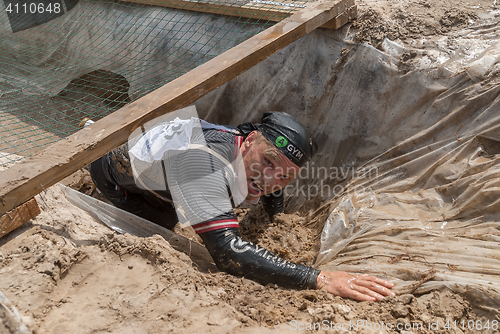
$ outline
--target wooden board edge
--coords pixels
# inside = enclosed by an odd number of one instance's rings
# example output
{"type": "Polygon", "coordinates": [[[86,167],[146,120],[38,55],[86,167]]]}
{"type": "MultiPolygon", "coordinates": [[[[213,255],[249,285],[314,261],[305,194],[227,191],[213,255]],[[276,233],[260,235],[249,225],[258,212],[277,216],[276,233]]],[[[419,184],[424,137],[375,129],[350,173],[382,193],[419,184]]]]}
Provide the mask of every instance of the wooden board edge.
{"type": "Polygon", "coordinates": [[[0,217],[0,238],[19,227],[28,221],[34,218],[39,215],[41,211],[34,197],[26,202],[20,205],[14,209],[6,213],[0,217]]]}
{"type": "Polygon", "coordinates": [[[153,0],[120,0],[124,2],[149,5],[195,12],[213,14],[218,14],[235,17],[240,17],[267,20],[277,22],[290,15],[291,12],[296,11],[293,9],[288,9],[286,10],[277,8],[261,6],[261,7],[241,5],[243,6],[227,5],[222,3],[218,4],[201,2],[181,1],[166,1],[160,2],[153,0]]]}
{"type": "MultiPolygon", "coordinates": [[[[124,2],[149,5],[182,10],[212,14],[219,14],[234,17],[240,17],[259,20],[267,20],[273,22],[278,22],[291,15],[295,12],[299,10],[307,7],[307,2],[289,2],[292,4],[304,5],[305,7],[294,7],[280,6],[279,4],[287,4],[287,2],[277,1],[275,5],[272,5],[248,2],[239,6],[234,4],[212,3],[199,1],[179,0],[119,0],[124,2]]],[[[356,17],[357,13],[355,6],[355,0],[341,0],[334,7],[337,17],[321,27],[328,29],[337,29],[356,17]]]]}
{"type": "Polygon", "coordinates": [[[320,28],[329,29],[338,29],[340,28],[349,22],[353,21],[357,16],[357,6],[355,5],[349,8],[349,9],[333,19],[329,21],[320,27],[320,28]]]}

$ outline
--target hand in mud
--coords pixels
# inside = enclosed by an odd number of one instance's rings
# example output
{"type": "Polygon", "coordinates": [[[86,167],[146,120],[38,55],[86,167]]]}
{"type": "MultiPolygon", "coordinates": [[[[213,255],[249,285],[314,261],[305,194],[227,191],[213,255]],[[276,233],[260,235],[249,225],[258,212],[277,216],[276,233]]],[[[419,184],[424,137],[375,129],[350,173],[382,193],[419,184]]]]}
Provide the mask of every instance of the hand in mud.
{"type": "Polygon", "coordinates": [[[395,294],[390,290],[394,285],[393,283],[368,275],[353,275],[343,271],[329,272],[321,271],[317,279],[317,289],[324,290],[334,295],[346,298],[349,298],[361,301],[380,301],[386,296],[394,296],[395,294]]]}

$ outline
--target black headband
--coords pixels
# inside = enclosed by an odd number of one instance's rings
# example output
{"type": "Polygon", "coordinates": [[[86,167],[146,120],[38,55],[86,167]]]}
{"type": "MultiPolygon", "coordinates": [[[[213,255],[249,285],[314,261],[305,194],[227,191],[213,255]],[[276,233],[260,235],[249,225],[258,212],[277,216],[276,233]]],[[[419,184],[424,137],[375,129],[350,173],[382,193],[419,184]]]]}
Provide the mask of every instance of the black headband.
{"type": "Polygon", "coordinates": [[[290,160],[300,168],[317,152],[317,146],[313,139],[311,134],[307,128],[296,120],[289,114],[282,112],[265,112],[262,119],[262,124],[258,124],[254,125],[248,122],[237,126],[245,137],[252,131],[257,130],[261,132],[265,138],[271,142],[275,146],[290,160]]]}

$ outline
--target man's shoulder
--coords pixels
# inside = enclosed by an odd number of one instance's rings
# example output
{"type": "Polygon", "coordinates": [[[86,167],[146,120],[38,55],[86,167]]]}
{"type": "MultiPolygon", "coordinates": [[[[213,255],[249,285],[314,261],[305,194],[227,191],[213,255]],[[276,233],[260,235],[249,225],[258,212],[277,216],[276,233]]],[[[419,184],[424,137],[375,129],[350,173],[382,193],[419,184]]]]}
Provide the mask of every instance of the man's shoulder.
{"type": "Polygon", "coordinates": [[[234,143],[237,137],[242,135],[236,127],[232,127],[220,125],[210,124],[212,126],[208,127],[202,126],[202,130],[206,141],[210,143],[213,142],[229,142],[234,143]]]}

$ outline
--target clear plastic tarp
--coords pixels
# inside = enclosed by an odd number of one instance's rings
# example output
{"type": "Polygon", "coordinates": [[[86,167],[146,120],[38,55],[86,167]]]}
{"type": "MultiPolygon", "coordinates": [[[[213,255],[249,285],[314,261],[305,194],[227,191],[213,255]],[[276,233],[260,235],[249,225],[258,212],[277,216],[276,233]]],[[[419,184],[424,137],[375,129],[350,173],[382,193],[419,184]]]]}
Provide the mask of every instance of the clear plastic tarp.
{"type": "Polygon", "coordinates": [[[500,302],[500,147],[500,26],[497,20],[478,25],[436,42],[416,41],[413,51],[388,40],[383,43],[383,49],[349,43],[349,32],[316,31],[196,103],[201,115],[206,110],[206,118],[234,124],[247,120],[257,121],[262,111],[276,109],[290,112],[312,129],[320,143],[319,155],[303,170],[302,176],[288,191],[288,210],[308,210],[315,204],[324,204],[315,212],[314,219],[324,226],[321,238],[321,248],[316,264],[320,269],[368,273],[396,281],[395,291],[420,293],[446,287],[464,294],[474,306],[497,316],[500,302]],[[227,105],[238,112],[236,116],[226,113],[227,105]],[[413,54],[409,61],[403,54],[413,54]]]}

